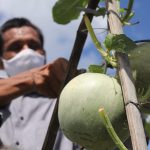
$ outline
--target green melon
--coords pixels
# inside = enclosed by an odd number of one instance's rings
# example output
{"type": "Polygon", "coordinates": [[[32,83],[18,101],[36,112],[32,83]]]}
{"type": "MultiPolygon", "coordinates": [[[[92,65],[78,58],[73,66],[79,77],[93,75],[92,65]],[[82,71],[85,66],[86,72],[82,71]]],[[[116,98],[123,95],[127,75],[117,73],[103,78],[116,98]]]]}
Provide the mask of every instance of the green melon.
{"type": "Polygon", "coordinates": [[[98,111],[100,107],[104,107],[118,135],[123,142],[129,135],[123,102],[121,88],[117,80],[113,78],[103,74],[95,73],[85,73],[76,77],[67,84],[60,95],[59,112],[58,111],[59,117],[60,127],[64,133],[70,140],[83,146],[89,150],[110,150],[114,148],[114,144],[112,140],[104,127],[100,117],[98,111]]]}
{"type": "Polygon", "coordinates": [[[145,95],[146,93],[146,97],[143,98],[149,99],[150,97],[150,43],[145,43],[138,46],[138,47],[133,50],[129,52],[129,56],[131,67],[133,71],[136,71],[136,75],[135,80],[136,80],[135,84],[137,91],[138,95],[139,94],[145,95]]]}

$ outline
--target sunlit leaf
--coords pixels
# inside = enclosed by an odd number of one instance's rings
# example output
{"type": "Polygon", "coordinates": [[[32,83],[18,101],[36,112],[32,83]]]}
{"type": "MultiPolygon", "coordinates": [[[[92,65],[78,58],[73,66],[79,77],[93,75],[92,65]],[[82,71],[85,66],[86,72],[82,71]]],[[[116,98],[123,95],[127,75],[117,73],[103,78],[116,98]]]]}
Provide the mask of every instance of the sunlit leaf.
{"type": "Polygon", "coordinates": [[[96,73],[105,73],[105,68],[106,70],[105,65],[104,66],[94,65],[90,65],[88,68],[89,72],[96,73]]]}
{"type": "Polygon", "coordinates": [[[83,8],[87,5],[89,0],[58,0],[55,4],[53,8],[53,11],[52,12],[54,21],[60,24],[66,24],[73,20],[78,18],[80,14],[81,11],[78,8],[84,7],[83,8]]]}
{"type": "Polygon", "coordinates": [[[113,35],[112,34],[108,34],[105,39],[104,44],[108,51],[109,49],[109,52],[112,48],[113,42],[112,44],[113,40],[113,35]]]}
{"type": "Polygon", "coordinates": [[[136,44],[129,38],[124,34],[115,35],[113,34],[108,34],[104,42],[105,46],[108,50],[114,50],[120,52],[127,52],[135,48],[136,46],[136,44]]]}

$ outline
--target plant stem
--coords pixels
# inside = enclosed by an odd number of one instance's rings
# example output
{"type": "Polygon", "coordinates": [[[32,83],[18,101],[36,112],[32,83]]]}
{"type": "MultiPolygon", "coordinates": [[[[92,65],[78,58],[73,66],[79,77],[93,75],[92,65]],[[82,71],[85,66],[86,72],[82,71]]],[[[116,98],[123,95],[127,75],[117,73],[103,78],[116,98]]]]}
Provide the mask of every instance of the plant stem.
{"type": "Polygon", "coordinates": [[[128,6],[126,14],[122,20],[122,22],[124,22],[129,19],[127,18],[129,17],[133,7],[134,0],[129,0],[128,6]]]}
{"type": "Polygon", "coordinates": [[[102,56],[105,56],[103,57],[107,56],[107,53],[104,51],[103,50],[101,46],[101,44],[98,40],[94,32],[90,22],[87,16],[85,14],[84,17],[85,23],[87,28],[94,43],[97,49],[101,52],[102,56]]]}
{"type": "Polygon", "coordinates": [[[105,110],[103,109],[105,108],[101,108],[99,109],[101,120],[102,118],[102,121],[108,132],[110,136],[116,145],[120,150],[127,150],[127,149],[124,145],[120,139],[117,135],[113,127],[107,114],[105,110]]]}
{"type": "Polygon", "coordinates": [[[98,40],[94,32],[90,22],[87,16],[85,15],[84,14],[84,18],[87,29],[90,34],[91,38],[92,38],[93,42],[95,45],[97,49],[101,54],[107,62],[108,62],[114,67],[118,66],[117,65],[116,60],[112,57],[105,51],[103,49],[100,42],[98,40]]]}

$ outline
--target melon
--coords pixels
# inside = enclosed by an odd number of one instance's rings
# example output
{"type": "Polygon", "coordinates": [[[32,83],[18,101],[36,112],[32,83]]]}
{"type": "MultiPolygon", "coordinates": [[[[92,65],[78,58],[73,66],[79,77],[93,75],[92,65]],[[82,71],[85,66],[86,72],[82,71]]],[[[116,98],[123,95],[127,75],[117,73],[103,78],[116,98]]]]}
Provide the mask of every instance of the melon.
{"type": "MultiPolygon", "coordinates": [[[[115,78],[108,76],[104,74],[94,73],[85,73],[78,76],[71,80],[64,88],[61,93],[60,98],[58,114],[60,126],[64,134],[72,141],[84,147],[88,150],[111,150],[115,148],[115,145],[104,126],[101,119],[98,111],[100,107],[103,107],[106,111],[117,134],[123,142],[129,137],[129,133],[127,121],[124,108],[123,99],[121,88],[120,84],[118,82],[115,78]]],[[[150,61],[149,57],[150,49],[150,43],[146,43],[138,46],[138,47],[128,53],[130,61],[131,67],[135,75],[135,83],[137,91],[138,96],[141,95],[143,96],[142,98],[150,98],[149,90],[150,80],[150,61]]]]}
{"type": "Polygon", "coordinates": [[[140,99],[149,99],[150,97],[150,43],[142,43],[144,44],[140,44],[138,47],[133,50],[131,50],[128,54],[131,66],[132,71],[135,73],[135,86],[137,90],[138,95],[141,95],[140,99]]]}
{"type": "Polygon", "coordinates": [[[113,125],[115,130],[122,141],[126,140],[129,134],[126,117],[124,109],[121,87],[117,80],[104,74],[94,73],[85,73],[78,76],[73,79],[66,85],[61,93],[60,98],[59,109],[58,114],[59,118],[60,126],[63,132],[70,140],[83,146],[89,150],[112,150],[115,146],[113,142],[104,126],[102,122],[98,111],[100,107],[103,107],[106,111],[113,125]]]}

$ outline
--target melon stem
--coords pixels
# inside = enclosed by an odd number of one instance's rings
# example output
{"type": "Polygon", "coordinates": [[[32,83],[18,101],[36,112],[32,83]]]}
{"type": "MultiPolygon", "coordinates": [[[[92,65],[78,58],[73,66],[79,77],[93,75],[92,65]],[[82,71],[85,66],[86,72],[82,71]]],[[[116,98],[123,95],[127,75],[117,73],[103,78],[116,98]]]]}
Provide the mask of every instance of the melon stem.
{"type": "Polygon", "coordinates": [[[105,110],[103,109],[105,108],[100,108],[99,111],[100,116],[104,125],[108,132],[110,136],[116,145],[120,150],[128,150],[124,145],[116,133],[114,129],[108,116],[105,110]]]}

